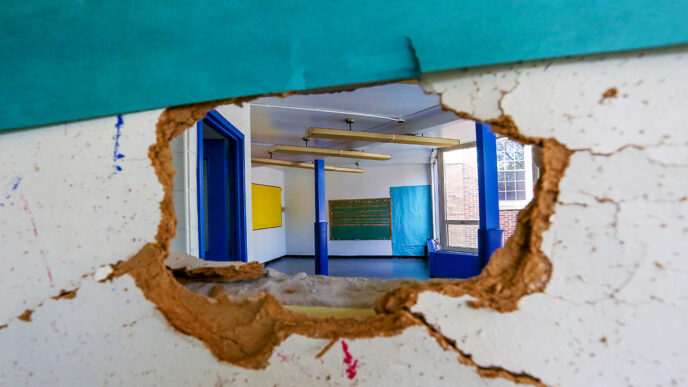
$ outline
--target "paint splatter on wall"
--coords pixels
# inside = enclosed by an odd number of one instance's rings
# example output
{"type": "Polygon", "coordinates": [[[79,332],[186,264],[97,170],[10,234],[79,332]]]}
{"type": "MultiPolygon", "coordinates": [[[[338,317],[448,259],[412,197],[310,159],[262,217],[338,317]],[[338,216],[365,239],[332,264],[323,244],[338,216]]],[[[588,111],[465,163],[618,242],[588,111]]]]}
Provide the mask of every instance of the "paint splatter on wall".
{"type": "Polygon", "coordinates": [[[9,200],[12,196],[12,195],[18,188],[21,182],[21,177],[15,177],[15,178],[11,180],[8,184],[5,185],[5,189],[4,191],[6,192],[4,196],[0,202],[0,207],[3,207],[5,205],[5,201],[9,200]]]}
{"type": "Polygon", "coordinates": [[[119,151],[120,146],[121,128],[123,127],[124,123],[123,117],[120,113],[117,117],[117,121],[115,125],[116,132],[113,138],[114,142],[113,159],[113,166],[114,170],[111,176],[112,176],[122,171],[122,167],[118,164],[119,160],[126,156],[119,151]]]}
{"type": "Polygon", "coordinates": [[[347,343],[343,340],[341,340],[344,357],[343,362],[346,366],[345,371],[349,379],[353,379],[356,376],[357,372],[358,363],[358,359],[354,359],[350,352],[349,352],[347,343]]]}
{"type": "MultiPolygon", "coordinates": [[[[27,199],[24,195],[19,195],[23,205],[22,208],[29,218],[31,224],[34,237],[38,238],[39,234],[37,225],[34,217],[32,212],[29,207],[29,203],[27,199]]],[[[44,250],[40,250],[40,254],[46,271],[47,276],[50,282],[51,287],[54,287],[54,281],[51,269],[47,261],[46,255],[44,250]]]]}

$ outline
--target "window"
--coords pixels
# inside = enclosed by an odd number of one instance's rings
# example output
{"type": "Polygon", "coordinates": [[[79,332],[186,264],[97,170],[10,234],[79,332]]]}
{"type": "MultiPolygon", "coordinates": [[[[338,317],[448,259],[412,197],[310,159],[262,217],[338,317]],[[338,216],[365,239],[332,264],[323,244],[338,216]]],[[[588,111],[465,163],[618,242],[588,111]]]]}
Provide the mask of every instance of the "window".
{"type": "Polygon", "coordinates": [[[478,253],[479,203],[477,157],[477,152],[475,142],[455,148],[440,150],[438,155],[440,204],[440,237],[442,249],[473,253],[478,253]]]}
{"type": "Polygon", "coordinates": [[[496,144],[498,177],[499,203],[501,210],[512,210],[524,208],[532,198],[533,194],[533,185],[532,152],[531,146],[525,146],[515,141],[505,138],[499,138],[496,144]]]}
{"type": "MultiPolygon", "coordinates": [[[[479,226],[479,193],[477,163],[477,151],[475,143],[468,143],[455,148],[439,150],[437,154],[437,178],[432,177],[437,184],[437,212],[439,220],[436,225],[441,248],[445,250],[473,253],[478,252],[477,233],[479,226]]],[[[500,214],[500,225],[504,232],[504,241],[514,233],[518,211],[526,206],[532,198],[534,174],[532,147],[523,145],[507,138],[499,138],[496,143],[496,151],[498,178],[498,191],[500,214]]]]}

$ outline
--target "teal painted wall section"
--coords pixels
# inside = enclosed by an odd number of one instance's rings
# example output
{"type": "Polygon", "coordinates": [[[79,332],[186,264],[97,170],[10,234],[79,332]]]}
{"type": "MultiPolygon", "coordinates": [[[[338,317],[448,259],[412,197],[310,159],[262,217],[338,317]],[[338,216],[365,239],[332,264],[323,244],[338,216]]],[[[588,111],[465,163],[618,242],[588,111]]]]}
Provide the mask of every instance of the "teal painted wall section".
{"type": "Polygon", "coordinates": [[[160,1],[9,0],[3,4],[0,20],[0,129],[17,128],[238,96],[412,77],[430,71],[535,59],[688,43],[688,2],[661,0],[596,1],[516,0],[491,1],[479,0],[424,2],[415,0],[385,1],[303,1],[299,2],[251,1],[160,1]]]}
{"type": "Polygon", "coordinates": [[[392,242],[393,256],[424,256],[425,247],[428,239],[432,238],[433,233],[432,226],[432,217],[431,186],[427,185],[413,186],[391,187],[390,191],[392,212],[392,242]]]}

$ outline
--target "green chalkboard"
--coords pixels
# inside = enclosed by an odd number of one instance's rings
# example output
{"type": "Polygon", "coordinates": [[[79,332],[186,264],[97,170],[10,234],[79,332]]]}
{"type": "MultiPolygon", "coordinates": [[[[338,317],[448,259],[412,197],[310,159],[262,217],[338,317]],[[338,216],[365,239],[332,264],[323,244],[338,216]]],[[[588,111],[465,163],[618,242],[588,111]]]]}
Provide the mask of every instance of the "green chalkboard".
{"type": "Polygon", "coordinates": [[[391,203],[389,198],[373,199],[333,200],[329,201],[330,227],[330,240],[391,240],[391,203]]]}

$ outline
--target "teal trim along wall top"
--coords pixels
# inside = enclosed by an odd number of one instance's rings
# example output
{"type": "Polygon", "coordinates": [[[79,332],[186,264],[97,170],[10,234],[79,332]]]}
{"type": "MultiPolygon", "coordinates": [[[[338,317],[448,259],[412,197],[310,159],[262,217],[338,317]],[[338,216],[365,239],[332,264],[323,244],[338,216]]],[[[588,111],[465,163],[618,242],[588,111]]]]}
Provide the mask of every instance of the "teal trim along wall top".
{"type": "Polygon", "coordinates": [[[577,1],[549,0],[377,1],[367,0],[333,1],[161,1],[7,0],[3,5],[0,22],[0,129],[19,128],[237,96],[414,77],[423,72],[509,62],[688,43],[688,2],[667,0],[622,0],[577,1]]]}

